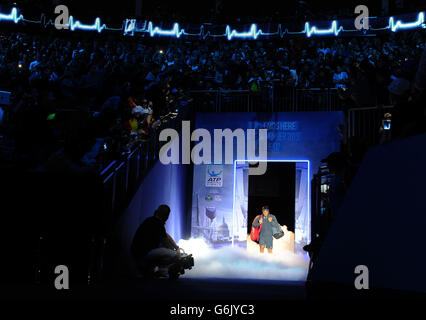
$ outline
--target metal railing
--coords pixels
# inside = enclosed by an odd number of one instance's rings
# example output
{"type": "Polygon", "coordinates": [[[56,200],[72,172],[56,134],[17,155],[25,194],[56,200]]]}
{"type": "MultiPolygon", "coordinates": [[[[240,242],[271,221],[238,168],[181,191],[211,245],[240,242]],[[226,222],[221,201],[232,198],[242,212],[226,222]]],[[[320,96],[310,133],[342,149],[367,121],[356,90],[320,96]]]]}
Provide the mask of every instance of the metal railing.
{"type": "Polygon", "coordinates": [[[154,165],[158,159],[159,152],[161,147],[165,143],[160,143],[159,139],[159,135],[162,129],[167,128],[172,128],[179,132],[178,128],[181,121],[187,117],[187,112],[183,111],[175,118],[169,119],[160,126],[155,129],[150,139],[145,141],[140,141],[133,146],[130,152],[123,152],[119,159],[111,161],[100,173],[100,177],[103,183],[102,218],[102,230],[101,234],[93,237],[90,247],[90,259],[88,274],[88,283],[100,281],[105,277],[108,272],[104,270],[104,260],[107,251],[112,250],[109,241],[113,232],[114,224],[118,217],[127,207],[143,179],[154,165]]]}
{"type": "Polygon", "coordinates": [[[180,122],[186,117],[186,113],[184,112],[173,119],[169,119],[167,122],[156,128],[149,140],[144,141],[140,141],[134,145],[130,152],[123,152],[119,160],[114,160],[107,166],[103,170],[100,174],[104,185],[104,210],[109,216],[113,221],[121,211],[126,208],[134,193],[137,189],[141,181],[158,159],[159,151],[161,147],[165,142],[161,143],[159,140],[159,135],[162,129],[167,128],[172,128],[179,132],[180,122]]]}
{"type": "Polygon", "coordinates": [[[389,111],[394,107],[391,105],[389,106],[376,107],[360,108],[355,108],[347,110],[347,115],[345,120],[346,126],[346,139],[350,139],[355,137],[363,140],[366,144],[370,146],[374,145],[378,143],[380,139],[379,130],[382,124],[381,120],[384,118],[384,114],[389,111]]]}
{"type": "Polygon", "coordinates": [[[253,93],[248,90],[228,90],[224,89],[210,90],[194,90],[190,92],[193,99],[193,104],[195,112],[286,112],[309,111],[334,111],[342,109],[342,104],[339,98],[337,88],[319,88],[301,89],[289,87],[280,87],[272,85],[263,85],[260,93],[253,93]]]}
{"type": "Polygon", "coordinates": [[[195,112],[219,112],[223,111],[232,112],[246,112],[250,110],[251,98],[250,94],[248,90],[191,90],[191,97],[193,101],[192,105],[195,112]]]}

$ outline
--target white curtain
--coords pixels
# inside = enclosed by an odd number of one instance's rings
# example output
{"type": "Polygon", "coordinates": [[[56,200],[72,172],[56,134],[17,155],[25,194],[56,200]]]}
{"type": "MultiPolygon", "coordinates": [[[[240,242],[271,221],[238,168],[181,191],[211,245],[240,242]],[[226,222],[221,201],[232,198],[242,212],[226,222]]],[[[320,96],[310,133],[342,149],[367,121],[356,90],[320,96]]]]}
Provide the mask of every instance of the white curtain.
{"type": "Polygon", "coordinates": [[[296,200],[296,205],[295,209],[296,213],[295,230],[295,242],[301,245],[304,245],[310,242],[310,217],[308,209],[308,203],[309,199],[308,190],[308,185],[309,181],[307,164],[303,163],[297,163],[296,170],[301,170],[301,173],[299,185],[295,187],[299,189],[298,196],[296,200]]]}
{"type": "Polygon", "coordinates": [[[235,192],[234,215],[234,221],[235,225],[233,229],[239,241],[245,240],[247,236],[247,219],[246,215],[247,211],[247,200],[245,195],[246,193],[244,189],[245,188],[244,183],[244,174],[248,174],[248,171],[241,167],[236,168],[235,187],[235,192]]]}

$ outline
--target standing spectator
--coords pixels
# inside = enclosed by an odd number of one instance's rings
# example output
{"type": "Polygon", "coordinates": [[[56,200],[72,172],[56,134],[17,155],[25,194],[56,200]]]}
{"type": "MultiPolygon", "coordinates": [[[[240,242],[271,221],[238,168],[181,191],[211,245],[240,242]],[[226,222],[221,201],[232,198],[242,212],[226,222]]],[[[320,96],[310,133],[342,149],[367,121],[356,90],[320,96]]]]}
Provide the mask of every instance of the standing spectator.
{"type": "Polygon", "coordinates": [[[347,87],[348,79],[348,74],[344,71],[342,69],[340,65],[338,65],[336,69],[336,71],[333,76],[333,83],[334,83],[336,88],[345,88],[347,87]]]}

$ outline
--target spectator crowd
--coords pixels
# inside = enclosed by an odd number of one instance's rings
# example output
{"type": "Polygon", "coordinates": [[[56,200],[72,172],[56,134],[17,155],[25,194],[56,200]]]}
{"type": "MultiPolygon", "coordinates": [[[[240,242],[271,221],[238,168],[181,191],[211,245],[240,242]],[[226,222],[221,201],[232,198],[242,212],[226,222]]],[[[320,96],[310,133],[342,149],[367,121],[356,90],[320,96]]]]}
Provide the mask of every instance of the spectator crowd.
{"type": "Polygon", "coordinates": [[[425,35],[419,31],[392,33],[375,37],[284,38],[278,41],[187,41],[179,39],[160,39],[156,41],[137,38],[106,38],[60,37],[55,33],[34,35],[22,33],[7,33],[0,36],[0,90],[12,92],[11,105],[2,111],[2,117],[7,119],[9,133],[14,137],[17,157],[35,168],[44,169],[51,163],[58,164],[58,159],[85,167],[96,166],[100,157],[113,158],[122,152],[130,151],[132,141],[149,139],[164,117],[173,116],[190,102],[189,90],[232,89],[258,91],[265,81],[281,87],[302,88],[338,88],[348,105],[358,107],[388,104],[409,94],[415,80],[418,63],[425,46],[425,35]]]}

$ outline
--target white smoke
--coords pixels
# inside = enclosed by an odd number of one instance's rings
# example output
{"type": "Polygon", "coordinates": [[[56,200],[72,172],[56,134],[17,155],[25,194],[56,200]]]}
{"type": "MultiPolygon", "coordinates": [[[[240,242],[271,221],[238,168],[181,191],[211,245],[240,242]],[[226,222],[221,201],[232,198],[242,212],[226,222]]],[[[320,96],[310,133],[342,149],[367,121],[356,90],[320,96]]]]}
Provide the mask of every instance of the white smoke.
{"type": "Polygon", "coordinates": [[[305,253],[300,253],[296,254],[285,248],[287,240],[284,237],[279,240],[274,240],[274,249],[272,254],[267,253],[267,249],[262,255],[259,251],[259,246],[248,238],[247,244],[247,248],[227,246],[217,249],[213,248],[201,238],[185,240],[180,240],[178,244],[185,252],[194,256],[195,266],[190,270],[186,270],[182,277],[193,278],[221,278],[244,279],[262,279],[275,280],[298,281],[306,281],[309,260],[305,253]]]}

